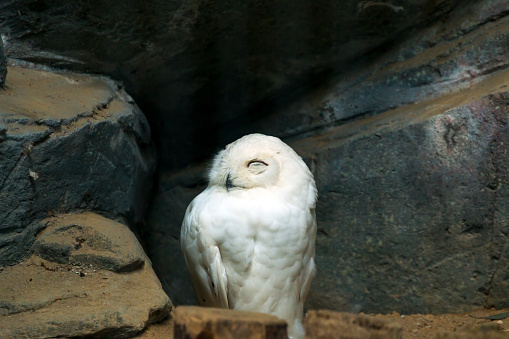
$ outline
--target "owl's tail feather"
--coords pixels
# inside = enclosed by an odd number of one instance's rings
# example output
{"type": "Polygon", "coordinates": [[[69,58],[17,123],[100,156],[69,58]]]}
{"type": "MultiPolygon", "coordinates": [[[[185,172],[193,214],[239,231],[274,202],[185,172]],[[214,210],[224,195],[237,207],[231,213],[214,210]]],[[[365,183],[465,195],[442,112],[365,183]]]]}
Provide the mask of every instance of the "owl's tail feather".
{"type": "Polygon", "coordinates": [[[305,337],[305,330],[303,325],[301,321],[297,319],[296,319],[294,323],[292,324],[288,324],[288,335],[289,339],[304,339],[305,337]]]}

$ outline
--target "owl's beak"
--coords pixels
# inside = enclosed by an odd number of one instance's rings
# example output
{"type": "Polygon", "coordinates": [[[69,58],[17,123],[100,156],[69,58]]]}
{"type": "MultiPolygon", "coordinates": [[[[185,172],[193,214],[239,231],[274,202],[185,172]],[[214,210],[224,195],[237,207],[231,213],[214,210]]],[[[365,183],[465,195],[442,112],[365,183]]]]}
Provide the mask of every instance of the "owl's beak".
{"type": "Polygon", "coordinates": [[[230,174],[227,175],[226,184],[226,188],[228,192],[231,188],[235,187],[234,186],[231,181],[230,176],[230,174]]]}

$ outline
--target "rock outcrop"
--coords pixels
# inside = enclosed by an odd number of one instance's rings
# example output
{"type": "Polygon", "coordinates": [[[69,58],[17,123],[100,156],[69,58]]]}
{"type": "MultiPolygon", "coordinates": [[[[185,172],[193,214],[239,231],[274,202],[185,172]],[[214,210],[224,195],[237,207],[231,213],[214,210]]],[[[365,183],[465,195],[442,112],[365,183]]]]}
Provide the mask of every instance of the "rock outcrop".
{"type": "MultiPolygon", "coordinates": [[[[305,159],[315,175],[319,193],[317,210],[318,234],[316,249],[318,271],[308,298],[307,308],[409,313],[466,311],[483,306],[508,307],[509,301],[507,282],[508,270],[507,233],[509,166],[507,155],[509,95],[509,18],[505,1],[479,1],[454,9],[445,21],[424,27],[413,37],[403,40],[372,61],[362,60],[333,83],[323,84],[320,88],[261,120],[251,122],[243,132],[253,129],[281,136],[305,159]]],[[[176,303],[191,303],[194,299],[182,258],[167,249],[178,247],[179,229],[186,205],[204,188],[204,165],[160,175],[158,191],[148,218],[147,241],[150,245],[150,253],[164,286],[176,303]]]]}
{"type": "Polygon", "coordinates": [[[359,307],[387,312],[394,308],[403,313],[466,311],[475,307],[507,306],[508,300],[500,296],[507,287],[500,277],[507,274],[505,247],[508,239],[507,206],[509,175],[506,153],[509,139],[508,119],[509,93],[505,89],[509,73],[503,72],[479,86],[487,93],[467,91],[400,109],[373,118],[369,124],[360,124],[357,136],[337,142],[343,133],[351,133],[352,129],[340,128],[319,138],[308,139],[302,146],[310,151],[319,147],[322,151],[313,154],[310,158],[314,166],[320,195],[317,261],[320,269],[311,293],[309,307],[337,304],[347,309],[359,307]],[[400,120],[417,119],[399,126],[400,120]],[[453,107],[450,102],[461,105],[453,107]]]}
{"type": "Polygon", "coordinates": [[[152,177],[155,167],[155,152],[150,139],[150,129],[145,118],[133,101],[116,82],[103,77],[74,74],[58,74],[10,66],[5,90],[0,91],[0,337],[12,338],[27,337],[47,338],[62,337],[82,337],[123,338],[133,336],[150,324],[168,316],[171,304],[138,241],[127,225],[133,226],[142,221],[151,189],[152,177]],[[92,210],[102,215],[82,210],[92,210]]]}
{"type": "Polygon", "coordinates": [[[50,215],[81,209],[96,210],[133,225],[141,221],[146,207],[155,165],[155,154],[151,144],[149,126],[144,116],[128,95],[113,81],[102,77],[71,74],[57,74],[14,67],[10,69],[6,89],[0,93],[0,266],[15,264],[25,256],[36,235],[45,226],[39,222],[50,215]]]}
{"type": "Polygon", "coordinates": [[[148,259],[133,233],[125,226],[94,213],[87,212],[52,217],[43,221],[44,231],[39,234],[31,249],[33,256],[15,265],[0,270],[0,336],[4,338],[44,338],[67,337],[121,338],[132,337],[150,324],[168,316],[172,304],[162,289],[148,259]]]}

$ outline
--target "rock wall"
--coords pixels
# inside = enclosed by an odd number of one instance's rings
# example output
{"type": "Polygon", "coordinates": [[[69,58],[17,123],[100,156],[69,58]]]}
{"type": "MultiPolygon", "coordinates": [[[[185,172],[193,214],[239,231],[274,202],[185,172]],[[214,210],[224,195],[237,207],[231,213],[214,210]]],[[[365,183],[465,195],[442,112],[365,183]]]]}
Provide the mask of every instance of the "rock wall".
{"type": "MultiPolygon", "coordinates": [[[[311,288],[306,307],[373,312],[392,312],[411,313],[464,311],[483,306],[508,307],[505,279],[507,275],[507,190],[508,174],[507,148],[508,92],[509,20],[506,1],[482,2],[456,8],[442,21],[421,29],[417,35],[400,41],[373,60],[362,60],[340,76],[293,101],[277,113],[239,127],[244,134],[253,129],[282,136],[303,156],[315,175],[319,191],[317,255],[318,273],[311,288]]],[[[179,229],[186,206],[205,186],[203,164],[180,171],[160,174],[157,194],[149,213],[145,238],[150,245],[149,251],[164,286],[174,301],[179,304],[193,303],[194,299],[182,257],[169,249],[179,247],[179,229]]]]}
{"type": "MultiPolygon", "coordinates": [[[[316,146],[320,151],[311,155],[320,195],[317,261],[320,270],[309,300],[308,307],[321,308],[331,305],[345,309],[355,309],[357,305],[363,309],[389,312],[395,309],[403,313],[466,311],[475,307],[507,306],[508,301],[496,295],[506,288],[499,278],[507,274],[504,254],[508,231],[506,202],[507,198],[506,186],[509,179],[508,162],[503,154],[507,152],[509,92],[497,92],[505,81],[492,88],[495,93],[470,102],[463,106],[452,107],[436,116],[395,129],[378,127],[374,132],[338,143],[321,140],[307,140],[306,147],[316,146]]],[[[436,101],[426,104],[421,114],[429,114],[436,101]]],[[[411,112],[403,111],[405,115],[413,113],[420,108],[414,107],[411,112]]],[[[502,75],[508,80],[509,72],[502,75]]]]}
{"type": "Polygon", "coordinates": [[[84,1],[65,3],[54,1],[10,0],[0,3],[0,29],[10,61],[108,74],[123,81],[149,117],[161,155],[155,194],[148,213],[143,215],[153,163],[147,124],[129,97],[112,82],[88,77],[48,75],[32,83],[33,72],[10,69],[6,91],[0,94],[8,106],[0,131],[0,197],[0,219],[8,221],[2,225],[0,251],[3,264],[17,262],[27,252],[41,226],[38,221],[48,214],[83,208],[122,218],[132,224],[145,220],[139,230],[165,289],[177,304],[195,303],[179,247],[180,225],[187,205],[204,187],[204,160],[224,144],[253,131],[280,136],[303,156],[314,173],[319,188],[317,256],[318,273],[309,296],[307,307],[403,313],[459,311],[481,306],[508,306],[507,187],[509,16],[507,0],[373,2],[369,1],[265,1],[232,3],[227,1],[140,2],[100,5],[84,1]],[[65,105],[52,109],[55,96],[61,103],[72,97],[75,107],[69,111],[65,105]],[[60,88],[74,88],[76,95],[62,97],[60,88]],[[50,89],[43,95],[29,91],[29,87],[50,89]],[[24,80],[23,93],[14,85],[24,80]],[[30,94],[31,101],[20,99],[22,95],[30,94]],[[55,117],[54,112],[69,112],[55,117]]]}
{"type": "MultiPolygon", "coordinates": [[[[183,168],[191,162],[205,160],[217,147],[241,136],[245,126],[285,109],[291,102],[335,77],[360,59],[373,60],[378,48],[443,17],[458,5],[465,6],[476,0],[398,0],[392,5],[384,1],[334,0],[260,0],[252,2],[217,0],[206,1],[188,0],[178,2],[161,0],[101,3],[79,0],[73,2],[24,0],[3,0],[0,5],[0,33],[4,36],[10,57],[51,66],[108,75],[125,83],[127,89],[149,118],[162,152],[161,160],[167,167],[183,168]]],[[[246,128],[256,130],[254,126],[246,128]]]]}

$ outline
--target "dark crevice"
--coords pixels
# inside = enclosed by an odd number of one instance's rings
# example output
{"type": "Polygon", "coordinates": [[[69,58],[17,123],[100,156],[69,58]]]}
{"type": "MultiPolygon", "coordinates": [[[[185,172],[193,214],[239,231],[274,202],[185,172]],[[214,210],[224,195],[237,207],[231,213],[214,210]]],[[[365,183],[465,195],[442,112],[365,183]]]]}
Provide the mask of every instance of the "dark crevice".
{"type": "Polygon", "coordinates": [[[0,191],[2,191],[2,190],[9,179],[11,175],[18,166],[21,161],[25,158],[25,154],[22,152],[18,157],[14,165],[8,173],[6,177],[0,186],[0,191]]]}

